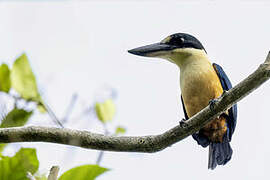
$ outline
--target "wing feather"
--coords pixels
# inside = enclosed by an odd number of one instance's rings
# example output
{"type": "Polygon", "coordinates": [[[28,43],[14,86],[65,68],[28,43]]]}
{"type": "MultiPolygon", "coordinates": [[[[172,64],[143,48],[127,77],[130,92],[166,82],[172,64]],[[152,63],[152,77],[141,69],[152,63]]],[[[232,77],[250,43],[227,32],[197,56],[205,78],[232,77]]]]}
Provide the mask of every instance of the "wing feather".
{"type": "MultiPolygon", "coordinates": [[[[230,142],[235,129],[237,120],[237,104],[233,105],[228,111],[229,113],[227,117],[226,115],[227,122],[227,126],[229,130],[228,133],[229,140],[230,142]]],[[[232,85],[228,77],[222,68],[222,67],[217,64],[213,63],[213,66],[220,80],[221,84],[223,88],[223,90],[227,90],[226,91],[232,88],[232,85]]]]}

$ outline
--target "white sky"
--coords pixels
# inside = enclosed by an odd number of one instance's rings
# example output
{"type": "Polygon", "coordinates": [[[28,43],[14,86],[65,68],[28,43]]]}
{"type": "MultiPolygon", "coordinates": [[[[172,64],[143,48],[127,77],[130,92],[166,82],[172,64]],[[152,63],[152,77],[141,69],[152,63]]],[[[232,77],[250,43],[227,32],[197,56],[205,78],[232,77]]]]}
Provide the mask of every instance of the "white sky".
{"type": "MultiPolygon", "coordinates": [[[[262,1],[256,3],[248,2],[218,3],[214,1],[189,2],[165,1],[130,2],[118,1],[84,1],[48,2],[44,1],[37,3],[32,1],[26,2],[0,2],[0,62],[11,62],[23,52],[27,53],[41,88],[45,92],[44,96],[54,109],[58,116],[62,116],[73,93],[78,92],[81,101],[76,107],[75,114],[79,112],[85,105],[93,103],[97,89],[107,83],[118,91],[116,124],[123,124],[128,130],[128,135],[147,135],[161,133],[176,125],[183,116],[182,108],[180,102],[179,73],[177,68],[172,64],[163,60],[138,57],[127,53],[127,49],[159,41],[170,34],[178,32],[187,32],[196,36],[204,45],[212,61],[221,64],[235,85],[256,69],[258,65],[264,61],[270,46],[269,3],[262,1]]],[[[237,128],[233,138],[232,145],[234,152],[232,160],[225,166],[212,171],[207,170],[208,149],[203,149],[190,137],[158,153],[152,154],[128,153],[106,153],[101,165],[113,169],[99,178],[100,180],[111,179],[209,179],[253,179],[257,178],[266,179],[269,175],[270,148],[269,133],[270,122],[268,117],[270,84],[267,83],[239,103],[239,112],[237,128]]],[[[37,147],[41,172],[47,172],[52,165],[60,165],[62,172],[70,168],[87,163],[95,163],[97,151],[75,148],[68,150],[67,146],[41,143],[20,143],[26,147],[37,147]]],[[[74,121],[68,124],[69,128],[100,130],[98,123],[86,118],[78,122],[74,121]]],[[[37,114],[32,119],[30,124],[38,124],[51,125],[47,116],[37,114]]],[[[19,148],[18,144],[9,149],[19,148]]]]}

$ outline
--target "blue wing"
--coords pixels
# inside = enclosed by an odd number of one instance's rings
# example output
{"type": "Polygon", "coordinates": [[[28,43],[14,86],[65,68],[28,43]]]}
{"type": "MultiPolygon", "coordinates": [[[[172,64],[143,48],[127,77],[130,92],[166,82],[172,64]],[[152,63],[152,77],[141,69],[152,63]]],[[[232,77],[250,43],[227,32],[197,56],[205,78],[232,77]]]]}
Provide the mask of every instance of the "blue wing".
{"type": "MultiPolygon", "coordinates": [[[[234,132],[236,126],[237,118],[237,104],[233,105],[228,111],[229,112],[228,116],[226,116],[227,121],[227,125],[229,132],[228,130],[228,135],[229,141],[231,141],[232,135],[234,132]]],[[[227,90],[226,91],[232,88],[232,85],[229,79],[226,74],[222,68],[222,67],[217,64],[213,63],[213,66],[220,80],[221,84],[223,88],[223,90],[227,90]]]]}
{"type": "Polygon", "coordinates": [[[189,119],[189,118],[187,114],[183,100],[182,95],[181,96],[181,100],[184,113],[186,121],[187,120],[189,119]]]}
{"type": "MultiPolygon", "coordinates": [[[[203,147],[207,147],[210,143],[207,137],[200,133],[195,133],[191,135],[193,136],[192,137],[197,141],[197,143],[203,147]]],[[[182,96],[181,95],[181,100],[184,113],[185,117],[186,120],[190,119],[189,118],[186,111],[182,96]]]]}

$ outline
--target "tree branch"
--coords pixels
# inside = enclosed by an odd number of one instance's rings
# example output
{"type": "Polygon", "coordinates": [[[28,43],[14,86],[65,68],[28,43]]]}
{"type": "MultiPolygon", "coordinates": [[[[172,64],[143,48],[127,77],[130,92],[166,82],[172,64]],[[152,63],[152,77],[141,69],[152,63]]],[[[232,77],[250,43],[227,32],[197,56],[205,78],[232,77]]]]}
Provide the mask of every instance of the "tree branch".
{"type": "Polygon", "coordinates": [[[49,177],[48,175],[48,180],[57,180],[57,177],[60,169],[59,166],[53,166],[50,170],[49,177]]]}
{"type": "Polygon", "coordinates": [[[270,53],[269,53],[264,63],[260,65],[258,69],[244,80],[218,98],[212,109],[208,106],[202,110],[185,122],[185,126],[178,125],[162,134],[158,135],[143,136],[137,137],[124,137],[107,136],[86,131],[82,131],[63,128],[41,127],[34,127],[32,126],[28,127],[6,128],[0,129],[0,143],[23,142],[47,142],[70,145],[99,150],[112,151],[139,152],[157,152],[183,139],[196,132],[207,123],[221,114],[233,105],[242,99],[253,91],[270,78],[270,53]]]}

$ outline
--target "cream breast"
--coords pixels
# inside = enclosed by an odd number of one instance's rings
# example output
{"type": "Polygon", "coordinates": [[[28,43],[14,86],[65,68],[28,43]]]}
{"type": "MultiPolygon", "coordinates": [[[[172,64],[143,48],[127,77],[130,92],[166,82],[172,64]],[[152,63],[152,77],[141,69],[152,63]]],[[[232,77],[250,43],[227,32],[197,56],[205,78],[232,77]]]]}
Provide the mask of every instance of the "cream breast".
{"type": "Polygon", "coordinates": [[[212,65],[209,61],[207,63],[202,60],[190,60],[189,63],[182,67],[181,68],[180,79],[180,83],[181,91],[185,106],[188,116],[190,117],[192,116],[208,105],[210,100],[218,97],[222,94],[223,90],[221,84],[217,75],[212,65]]]}

